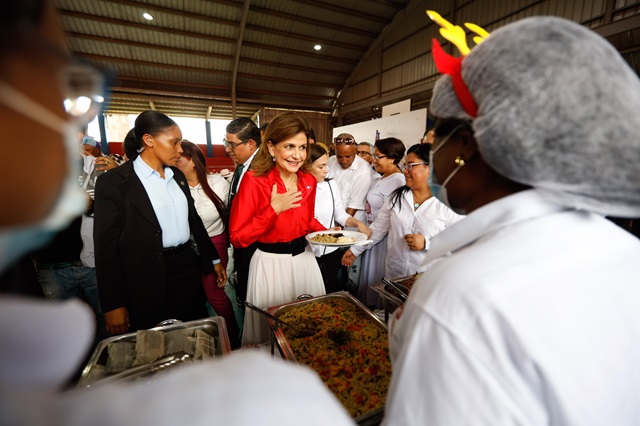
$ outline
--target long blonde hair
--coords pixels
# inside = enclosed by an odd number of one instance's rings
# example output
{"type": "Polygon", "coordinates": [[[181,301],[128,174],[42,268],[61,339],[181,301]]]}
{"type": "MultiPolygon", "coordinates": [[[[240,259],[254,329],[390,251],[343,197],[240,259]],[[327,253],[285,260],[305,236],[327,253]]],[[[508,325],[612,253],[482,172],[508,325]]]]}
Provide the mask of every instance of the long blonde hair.
{"type": "Polygon", "coordinates": [[[268,141],[275,145],[289,139],[301,133],[305,134],[308,143],[310,126],[306,119],[292,112],[286,112],[277,115],[269,124],[265,132],[261,147],[255,157],[251,164],[251,169],[256,176],[262,176],[267,174],[275,165],[275,164],[268,150],[268,141]]]}

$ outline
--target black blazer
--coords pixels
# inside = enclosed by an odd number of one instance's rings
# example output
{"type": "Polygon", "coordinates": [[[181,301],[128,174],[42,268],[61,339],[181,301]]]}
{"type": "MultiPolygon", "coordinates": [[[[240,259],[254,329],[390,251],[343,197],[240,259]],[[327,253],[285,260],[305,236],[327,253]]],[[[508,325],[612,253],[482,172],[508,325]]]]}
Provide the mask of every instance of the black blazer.
{"type": "MultiPolygon", "coordinates": [[[[104,174],[98,178],[95,191],[95,210],[94,233],[96,270],[101,306],[104,313],[117,308],[125,307],[139,311],[163,303],[166,290],[166,273],[163,255],[162,232],[149,198],[140,180],[134,170],[132,160],[104,174]]],[[[209,237],[201,219],[195,208],[185,176],[179,169],[172,167],[174,178],[186,196],[188,203],[188,214],[190,230],[197,247],[202,262],[202,272],[207,273],[213,270],[212,260],[219,259],[219,255],[209,237]]]]}

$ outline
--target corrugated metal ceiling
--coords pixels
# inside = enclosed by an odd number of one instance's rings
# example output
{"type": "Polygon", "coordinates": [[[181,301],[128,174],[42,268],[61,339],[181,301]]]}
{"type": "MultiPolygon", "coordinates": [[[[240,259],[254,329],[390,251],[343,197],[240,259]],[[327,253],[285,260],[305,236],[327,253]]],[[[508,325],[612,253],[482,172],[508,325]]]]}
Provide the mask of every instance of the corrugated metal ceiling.
{"type": "Polygon", "coordinates": [[[205,117],[211,105],[211,118],[231,119],[234,96],[237,116],[253,115],[261,106],[286,107],[330,111],[341,88],[371,44],[400,11],[408,4],[408,0],[143,0],[56,0],[56,5],[69,38],[69,46],[75,54],[101,67],[115,72],[108,112],[137,113],[152,106],[171,115],[205,117]],[[155,17],[151,22],[142,18],[145,11],[155,17]],[[248,12],[243,22],[243,8],[248,2],[248,12]],[[315,44],[323,45],[320,51],[313,50],[315,44]]]}

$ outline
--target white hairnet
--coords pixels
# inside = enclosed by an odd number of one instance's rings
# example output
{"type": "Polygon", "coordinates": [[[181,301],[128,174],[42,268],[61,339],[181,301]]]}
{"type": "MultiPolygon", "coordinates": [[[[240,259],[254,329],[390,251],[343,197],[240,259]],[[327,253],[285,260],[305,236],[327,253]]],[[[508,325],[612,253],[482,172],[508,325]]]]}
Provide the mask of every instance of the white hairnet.
{"type": "Polygon", "coordinates": [[[533,17],[516,22],[493,32],[484,42],[473,49],[462,62],[462,76],[478,106],[478,116],[473,119],[465,113],[455,95],[449,76],[442,76],[435,86],[431,106],[433,113],[440,118],[460,118],[471,122],[483,159],[500,174],[512,180],[541,189],[549,197],[562,205],[607,214],[628,217],[640,217],[640,81],[616,50],[599,35],[576,23],[555,17],[533,17]]]}

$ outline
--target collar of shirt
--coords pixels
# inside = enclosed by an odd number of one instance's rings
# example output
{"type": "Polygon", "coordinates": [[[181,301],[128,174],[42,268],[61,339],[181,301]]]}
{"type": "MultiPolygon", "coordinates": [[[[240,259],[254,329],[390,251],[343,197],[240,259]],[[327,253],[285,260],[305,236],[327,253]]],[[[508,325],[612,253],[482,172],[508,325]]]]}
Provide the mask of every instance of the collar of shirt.
{"type": "MultiPolygon", "coordinates": [[[[148,165],[142,158],[143,157],[138,156],[133,162],[134,170],[138,177],[142,179],[147,179],[155,173],[157,177],[161,178],[160,174],[155,170],[148,165]]],[[[174,174],[172,169],[169,167],[164,167],[165,176],[164,180],[168,181],[168,180],[172,179],[174,174]]]]}
{"type": "Polygon", "coordinates": [[[518,222],[537,218],[568,209],[552,203],[546,199],[541,191],[535,189],[531,189],[516,193],[493,202],[482,207],[473,212],[457,223],[432,238],[429,253],[426,260],[427,263],[464,247],[486,235],[518,222]]]}

